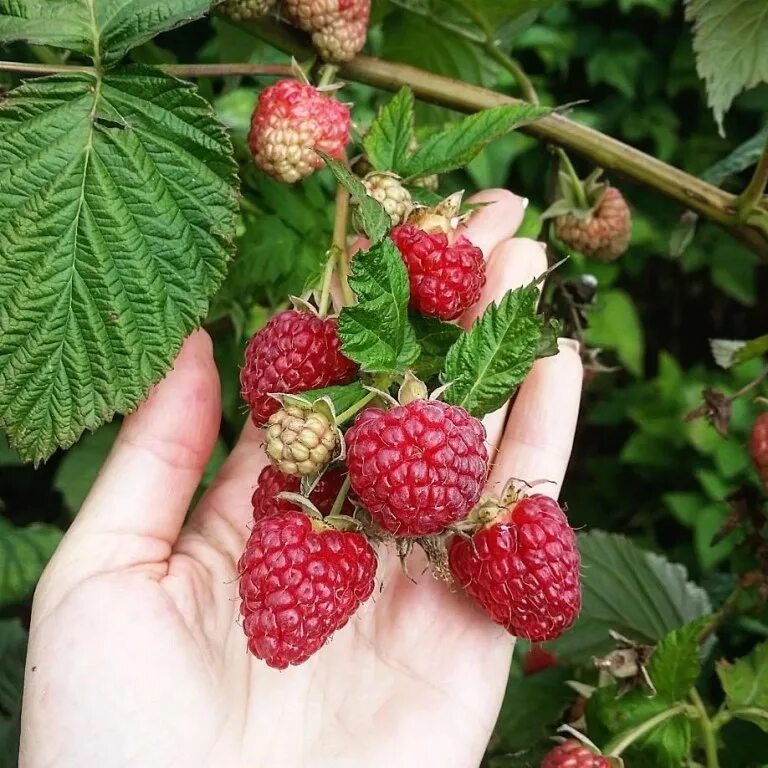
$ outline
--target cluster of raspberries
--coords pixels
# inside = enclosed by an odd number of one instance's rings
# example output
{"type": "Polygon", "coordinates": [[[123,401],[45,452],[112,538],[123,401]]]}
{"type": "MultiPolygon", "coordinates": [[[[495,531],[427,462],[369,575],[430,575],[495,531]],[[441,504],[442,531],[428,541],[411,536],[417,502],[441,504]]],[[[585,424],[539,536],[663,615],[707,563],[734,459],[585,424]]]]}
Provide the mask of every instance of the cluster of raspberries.
{"type": "MultiPolygon", "coordinates": [[[[580,608],[580,562],[575,536],[559,504],[545,495],[482,497],[490,464],[483,424],[462,408],[422,396],[422,386],[393,406],[383,397],[338,421],[329,400],[308,400],[302,393],[355,381],[361,372],[343,353],[335,317],[322,317],[309,309],[287,309],[276,314],[248,343],[241,375],[242,393],[255,424],[262,427],[269,464],[261,473],[252,499],[254,525],[239,564],[241,612],[250,651],[276,669],[301,663],[318,650],[373,593],[377,566],[374,544],[394,542],[402,552],[415,543],[440,540],[452,579],[483,607],[489,617],[515,635],[535,641],[551,640],[572,624],[580,608]]],[[[413,309],[446,320],[455,318],[478,300],[485,277],[482,253],[464,236],[404,224],[394,228],[389,236],[400,250],[410,276],[413,309]]]]}

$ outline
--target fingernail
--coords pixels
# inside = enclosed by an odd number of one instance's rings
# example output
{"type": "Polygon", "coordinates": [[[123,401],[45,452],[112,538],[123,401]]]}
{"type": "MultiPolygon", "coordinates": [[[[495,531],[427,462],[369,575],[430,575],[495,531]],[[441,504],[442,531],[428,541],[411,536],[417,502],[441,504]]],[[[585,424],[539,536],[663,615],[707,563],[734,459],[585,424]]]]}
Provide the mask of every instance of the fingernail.
{"type": "Polygon", "coordinates": [[[578,340],[564,337],[560,337],[558,340],[558,347],[561,349],[569,349],[579,354],[581,346],[578,340]]]}
{"type": "Polygon", "coordinates": [[[529,204],[529,199],[525,197],[520,198],[523,209],[527,208],[529,204]]]}

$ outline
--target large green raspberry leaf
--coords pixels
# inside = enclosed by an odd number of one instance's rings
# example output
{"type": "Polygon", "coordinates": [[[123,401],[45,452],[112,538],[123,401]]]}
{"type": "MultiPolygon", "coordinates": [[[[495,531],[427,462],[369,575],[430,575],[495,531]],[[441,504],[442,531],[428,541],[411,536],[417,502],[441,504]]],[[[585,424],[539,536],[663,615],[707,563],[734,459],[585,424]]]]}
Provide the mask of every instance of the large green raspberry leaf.
{"type": "Polygon", "coordinates": [[[211,0],[0,0],[0,43],[19,40],[67,48],[88,55],[96,62],[111,62],[122,56],[126,51],[164,31],[203,15],[211,5],[211,0]]]}
{"type": "Polygon", "coordinates": [[[0,423],[23,458],[42,461],[58,446],[70,446],[82,432],[136,407],[152,383],[163,377],[185,337],[207,312],[209,300],[222,281],[235,232],[236,178],[230,141],[209,107],[189,86],[154,69],[133,67],[100,79],[85,73],[34,80],[10,93],[0,108],[0,423]]]}

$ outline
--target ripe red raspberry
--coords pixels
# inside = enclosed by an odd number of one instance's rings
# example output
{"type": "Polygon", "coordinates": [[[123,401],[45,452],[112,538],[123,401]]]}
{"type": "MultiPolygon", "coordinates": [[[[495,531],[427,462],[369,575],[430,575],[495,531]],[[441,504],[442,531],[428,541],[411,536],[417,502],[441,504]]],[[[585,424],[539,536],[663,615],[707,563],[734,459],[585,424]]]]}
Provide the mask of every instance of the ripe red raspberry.
{"type": "Polygon", "coordinates": [[[339,63],[351,60],[365,45],[371,4],[371,0],[283,0],[283,10],[288,20],[305,31],[311,33],[313,44],[324,60],[339,63]]]}
{"type": "Polygon", "coordinates": [[[252,117],[248,141],[255,163],[264,171],[279,180],[291,183],[307,176],[322,166],[324,161],[314,150],[319,150],[336,159],[340,159],[349,140],[350,112],[347,106],[322,93],[312,86],[293,80],[282,80],[262,91],[252,117]]]}
{"type": "Polygon", "coordinates": [[[272,667],[280,669],[302,663],[320,648],[334,632],[344,626],[355,611],[372,594],[377,562],[373,549],[361,533],[337,530],[300,512],[290,511],[264,517],[256,521],[239,563],[241,611],[249,651],[272,667]]]}
{"type": "Polygon", "coordinates": [[[523,675],[529,676],[549,668],[557,666],[559,662],[556,656],[542,648],[538,645],[534,644],[528,650],[523,660],[523,675]]]}
{"type": "Polygon", "coordinates": [[[481,250],[471,244],[462,234],[450,243],[446,234],[442,232],[428,233],[408,223],[394,228],[390,236],[400,252],[408,270],[411,295],[410,299],[411,307],[423,314],[446,320],[455,319],[478,300],[486,279],[484,258],[481,250]]]}
{"type": "Polygon", "coordinates": [[[544,495],[537,494],[521,499],[498,511],[497,516],[474,534],[471,541],[457,537],[450,543],[449,564],[455,578],[468,594],[477,600],[493,620],[503,626],[513,635],[537,642],[554,639],[572,624],[579,612],[581,603],[580,574],[580,559],[575,535],[558,503],[544,495]]]}
{"type": "Polygon", "coordinates": [[[403,406],[397,406],[388,411],[372,407],[363,412],[346,434],[348,470],[352,489],[374,520],[382,529],[399,536],[420,536],[440,532],[447,526],[464,518],[479,499],[486,480],[488,456],[484,441],[486,436],[483,425],[461,408],[436,401],[414,400],[403,406]]]}
{"type": "Polygon", "coordinates": [[[608,758],[596,754],[585,745],[575,739],[570,739],[560,744],[547,753],[540,764],[540,768],[611,768],[611,764],[608,758]]]}
{"type": "Polygon", "coordinates": [[[757,471],[765,487],[768,488],[768,412],[764,412],[758,416],[754,423],[750,437],[749,449],[752,460],[757,471]]]}
{"type": "Polygon", "coordinates": [[[281,405],[270,394],[283,393],[292,394],[332,385],[347,383],[353,379],[357,369],[356,365],[341,353],[335,318],[320,318],[309,312],[286,310],[277,314],[251,338],[245,352],[245,362],[240,374],[242,396],[250,408],[254,423],[261,427],[281,405]]]}
{"type": "Polygon", "coordinates": [[[555,233],[561,241],[575,250],[602,261],[613,261],[627,250],[631,234],[631,212],[621,192],[616,187],[606,186],[593,212],[583,217],[570,213],[555,218],[555,233]]]}
{"type": "MultiPolygon", "coordinates": [[[[256,521],[267,515],[297,510],[296,505],[289,501],[277,498],[278,494],[285,492],[300,493],[300,477],[285,475],[273,466],[269,465],[262,469],[257,482],[257,486],[252,496],[253,516],[256,521]]],[[[346,476],[341,470],[335,469],[324,472],[309,495],[310,500],[324,516],[329,514],[336,499],[346,476]]],[[[342,514],[351,515],[355,509],[348,495],[341,510],[342,514]]]]}

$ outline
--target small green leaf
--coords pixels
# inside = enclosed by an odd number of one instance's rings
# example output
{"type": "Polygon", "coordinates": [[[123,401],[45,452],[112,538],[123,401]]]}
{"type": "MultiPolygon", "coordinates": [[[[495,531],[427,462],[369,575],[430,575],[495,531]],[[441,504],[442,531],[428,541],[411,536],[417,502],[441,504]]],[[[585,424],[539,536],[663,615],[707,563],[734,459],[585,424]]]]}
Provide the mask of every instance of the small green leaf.
{"type": "Polygon", "coordinates": [[[476,156],[487,143],[522,125],[529,123],[551,112],[550,109],[522,103],[493,107],[464,118],[426,140],[407,161],[401,175],[410,179],[446,172],[464,166],[476,156]]]}
{"type": "Polygon", "coordinates": [[[387,238],[365,251],[357,253],[352,262],[352,273],[349,282],[358,299],[358,304],[343,309],[338,320],[339,334],[345,355],[360,364],[365,372],[401,372],[414,363],[418,356],[419,350],[414,331],[408,320],[409,283],[406,268],[395,245],[387,238]]]}
{"type": "Polygon", "coordinates": [[[212,3],[208,0],[92,0],[0,0],[0,42],[19,40],[66,48],[88,55],[95,61],[114,62],[128,50],[146,41],[160,33],[197,18],[207,12],[212,3]]]}
{"type": "Polygon", "coordinates": [[[659,694],[672,701],[678,701],[686,698],[701,672],[699,637],[701,631],[708,621],[708,617],[704,616],[686,624],[665,636],[655,649],[650,661],[648,672],[659,694]]]}
{"type": "Polygon", "coordinates": [[[743,362],[765,355],[768,351],[768,335],[764,335],[748,341],[743,341],[720,339],[711,339],[710,344],[713,357],[718,365],[726,369],[743,362]]]}
{"type": "Polygon", "coordinates": [[[682,712],[676,711],[676,703],[660,695],[649,697],[644,690],[635,689],[621,696],[616,684],[598,688],[588,700],[586,712],[587,726],[590,737],[603,748],[621,742],[631,742],[622,754],[631,768],[679,768],[689,753],[691,744],[691,723],[682,712]]]}
{"type": "Polygon", "coordinates": [[[430,378],[438,374],[443,366],[449,349],[463,333],[460,326],[450,323],[443,322],[435,318],[427,317],[416,312],[410,312],[409,318],[416,335],[417,341],[421,349],[421,353],[414,367],[416,375],[423,380],[430,378]]]}
{"type": "Polygon", "coordinates": [[[583,584],[582,613],[574,626],[547,648],[565,661],[577,663],[588,662],[592,655],[603,655],[614,647],[607,631],[614,629],[636,641],[652,645],[660,641],[671,631],[699,617],[711,613],[711,605],[705,591],[688,580],[687,571],[682,565],[671,563],[658,554],[642,550],[625,537],[600,531],[593,531],[579,536],[579,546],[582,558],[583,584]]]}
{"type": "Polygon", "coordinates": [[[685,0],[686,18],[693,23],[693,44],[699,76],[705,81],[709,106],[713,109],[716,122],[723,134],[723,119],[733,100],[740,92],[768,81],[768,59],[765,42],[768,37],[768,17],[765,0],[685,0]]]}
{"type": "Polygon", "coordinates": [[[31,594],[46,564],[60,541],[62,534],[57,527],[41,523],[33,523],[25,527],[17,527],[0,517],[0,607],[19,602],[31,594]]]}
{"type": "Polygon", "coordinates": [[[136,407],[151,386],[167,372],[186,335],[198,325],[221,282],[233,247],[237,208],[235,167],[229,137],[209,106],[189,85],[150,67],[137,66],[112,71],[103,78],[83,73],[60,75],[30,81],[8,94],[0,106],[0,423],[23,459],[41,461],[58,446],[69,447],[83,432],[136,407]]]}
{"type": "Polygon", "coordinates": [[[301,397],[305,398],[312,402],[324,397],[329,398],[333,404],[334,408],[336,414],[340,414],[347,410],[365,397],[368,392],[359,380],[347,385],[333,386],[299,393],[301,397]]]}
{"type": "Polygon", "coordinates": [[[368,195],[362,182],[343,165],[326,154],[319,151],[317,152],[324,160],[339,183],[348,190],[353,201],[357,204],[361,223],[366,234],[373,244],[380,242],[387,234],[391,226],[391,219],[380,203],[368,195]]]}
{"type": "Polygon", "coordinates": [[[731,664],[725,661],[718,662],[717,672],[725,693],[727,706],[736,717],[752,722],[768,733],[768,640],[759,645],[748,655],[731,664]]]}
{"type": "Polygon", "coordinates": [[[764,149],[768,136],[768,123],[751,138],[740,145],[725,157],[716,163],[701,174],[702,179],[716,185],[720,185],[728,178],[745,170],[756,164],[764,149]]]}
{"type": "Polygon", "coordinates": [[[406,164],[411,145],[414,140],[414,97],[410,89],[404,87],[388,102],[379,111],[363,141],[368,159],[376,170],[389,171],[399,174],[406,164]]]}
{"type": "Polygon", "coordinates": [[[460,336],[448,352],[440,380],[450,385],[443,394],[444,400],[462,407],[478,418],[502,406],[529,372],[534,362],[541,337],[543,318],[535,312],[540,291],[534,283],[508,292],[498,304],[491,304],[467,333],[460,336]]]}

